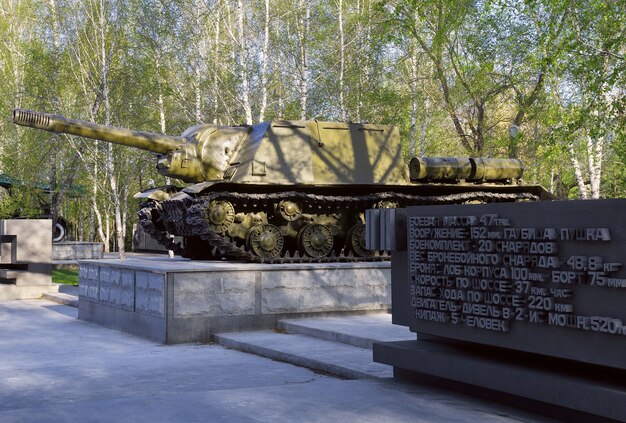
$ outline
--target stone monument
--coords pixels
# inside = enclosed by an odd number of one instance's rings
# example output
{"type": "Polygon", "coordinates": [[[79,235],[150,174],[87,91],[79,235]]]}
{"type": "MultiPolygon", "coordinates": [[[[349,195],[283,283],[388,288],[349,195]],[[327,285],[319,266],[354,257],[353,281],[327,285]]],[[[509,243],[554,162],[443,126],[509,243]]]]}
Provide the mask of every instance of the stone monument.
{"type": "Polygon", "coordinates": [[[0,300],[38,298],[44,293],[57,291],[58,287],[51,284],[51,275],[52,225],[50,219],[9,219],[0,221],[0,300]]]}
{"type": "Polygon", "coordinates": [[[407,326],[418,335],[416,341],[380,344],[375,347],[375,360],[393,365],[396,376],[413,378],[482,393],[492,398],[508,399],[515,403],[524,402],[557,414],[571,411],[620,420],[626,419],[626,358],[626,223],[626,200],[599,200],[478,205],[410,207],[403,210],[379,212],[378,226],[368,228],[369,232],[384,231],[369,239],[394,248],[392,255],[392,306],[394,323],[407,326]],[[396,223],[394,230],[388,224],[391,219],[396,223]]]}

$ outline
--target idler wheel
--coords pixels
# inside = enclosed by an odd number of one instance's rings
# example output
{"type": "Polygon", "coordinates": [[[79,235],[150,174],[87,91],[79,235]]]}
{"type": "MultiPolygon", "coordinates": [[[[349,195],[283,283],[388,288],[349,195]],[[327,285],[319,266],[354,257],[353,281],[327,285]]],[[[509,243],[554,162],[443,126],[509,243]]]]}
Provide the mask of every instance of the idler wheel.
{"type": "Polygon", "coordinates": [[[208,208],[206,211],[206,220],[208,228],[211,231],[220,234],[225,233],[235,220],[235,212],[234,207],[229,201],[221,201],[215,200],[210,203],[208,208]]]}
{"type": "Polygon", "coordinates": [[[247,242],[248,248],[258,256],[264,258],[273,258],[277,257],[281,254],[284,244],[284,238],[278,227],[271,224],[261,224],[250,229],[247,236],[247,242]]]}
{"type": "Polygon", "coordinates": [[[297,238],[299,249],[305,254],[310,257],[321,257],[326,256],[331,252],[334,241],[331,231],[325,226],[320,224],[308,224],[299,231],[297,238]]]}
{"type": "Polygon", "coordinates": [[[296,220],[302,216],[302,209],[299,203],[287,200],[284,200],[279,203],[278,208],[279,213],[281,217],[287,221],[291,222],[296,220]]]}
{"type": "Polygon", "coordinates": [[[374,251],[365,248],[365,225],[360,223],[355,225],[349,230],[347,238],[347,244],[349,248],[356,256],[365,257],[369,257],[374,255],[374,251]]]}

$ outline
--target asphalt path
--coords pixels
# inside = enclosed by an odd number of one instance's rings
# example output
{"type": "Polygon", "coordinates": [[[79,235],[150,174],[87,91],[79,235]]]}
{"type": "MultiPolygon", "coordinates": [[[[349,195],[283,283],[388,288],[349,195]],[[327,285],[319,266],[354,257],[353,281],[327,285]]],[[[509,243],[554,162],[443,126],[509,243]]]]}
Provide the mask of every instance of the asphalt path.
{"type": "Polygon", "coordinates": [[[542,421],[538,416],[516,409],[429,387],[398,382],[392,379],[372,380],[344,380],[316,373],[304,368],[224,348],[215,344],[189,344],[165,346],[77,319],[77,309],[43,300],[0,301],[0,422],[297,422],[479,422],[542,421]]]}

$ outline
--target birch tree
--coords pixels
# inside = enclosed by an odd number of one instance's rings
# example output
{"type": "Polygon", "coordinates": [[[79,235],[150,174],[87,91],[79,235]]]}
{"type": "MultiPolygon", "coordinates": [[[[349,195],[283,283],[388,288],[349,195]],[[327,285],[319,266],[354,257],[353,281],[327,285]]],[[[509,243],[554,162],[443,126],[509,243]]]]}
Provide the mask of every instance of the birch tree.
{"type": "Polygon", "coordinates": [[[336,0],[337,12],[337,16],[339,35],[339,53],[340,57],[339,74],[339,97],[340,119],[345,122],[347,116],[344,95],[344,87],[345,83],[344,79],[345,71],[345,49],[346,51],[344,28],[344,15],[343,0],[336,0]]]}
{"type": "Polygon", "coordinates": [[[552,129],[553,142],[564,143],[573,168],[580,198],[601,198],[605,156],[612,144],[626,142],[626,121],[624,114],[626,103],[626,93],[624,89],[626,66],[626,37],[620,24],[626,17],[626,10],[610,3],[592,2],[575,8],[566,4],[566,35],[561,41],[563,50],[571,53],[563,56],[559,73],[551,76],[552,129]]]}
{"type": "MultiPolygon", "coordinates": [[[[73,49],[77,66],[75,75],[85,94],[85,99],[92,99],[92,105],[88,112],[93,122],[97,120],[99,112],[103,115],[103,124],[112,125],[112,107],[110,95],[110,81],[113,56],[116,51],[120,29],[115,27],[122,6],[119,2],[111,6],[103,0],[93,0],[82,4],[83,8],[77,9],[74,22],[76,26],[84,31],[76,40],[76,44],[73,49]]],[[[117,247],[121,258],[125,257],[126,214],[125,207],[125,199],[127,192],[127,185],[118,179],[118,166],[114,158],[114,146],[108,142],[104,147],[104,167],[100,168],[101,143],[95,142],[93,167],[90,173],[93,185],[92,196],[92,205],[98,224],[98,230],[107,250],[111,233],[111,228],[108,220],[98,207],[98,187],[102,178],[101,169],[105,172],[105,179],[108,184],[106,191],[110,196],[117,247]]],[[[105,201],[105,209],[109,205],[105,201]]]]}
{"type": "Polygon", "coordinates": [[[299,89],[300,115],[301,120],[307,119],[307,111],[309,91],[309,78],[308,49],[310,28],[311,10],[310,0],[298,0],[296,12],[296,35],[298,43],[299,57],[298,65],[299,77],[298,85],[299,89]]]}
{"type": "Polygon", "coordinates": [[[265,113],[267,108],[268,98],[268,79],[269,63],[271,59],[269,50],[270,42],[270,0],[265,0],[264,5],[264,14],[263,37],[263,44],[261,60],[261,98],[259,114],[259,122],[265,121],[265,113]]]}
{"type": "Polygon", "coordinates": [[[246,41],[247,35],[244,31],[244,26],[245,14],[242,0],[237,0],[237,24],[238,58],[241,83],[241,94],[242,104],[244,111],[246,124],[253,124],[251,101],[250,103],[250,87],[248,65],[248,50],[246,41]]]}

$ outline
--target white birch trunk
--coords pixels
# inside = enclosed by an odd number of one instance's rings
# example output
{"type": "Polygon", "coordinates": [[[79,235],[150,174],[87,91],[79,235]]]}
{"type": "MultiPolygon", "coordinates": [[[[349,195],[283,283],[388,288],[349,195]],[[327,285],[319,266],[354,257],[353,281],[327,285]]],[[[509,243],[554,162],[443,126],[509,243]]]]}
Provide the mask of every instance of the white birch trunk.
{"type": "MultiPolygon", "coordinates": [[[[201,80],[202,74],[200,66],[200,63],[203,58],[201,35],[198,35],[198,46],[196,54],[198,55],[193,59],[194,81],[194,91],[195,101],[194,114],[196,123],[198,124],[202,122],[202,103],[201,80]]],[[[195,27],[201,34],[200,28],[202,28],[202,24],[200,16],[200,6],[196,5],[194,9],[195,16],[195,27]]]]}
{"type": "Polygon", "coordinates": [[[269,44],[270,4],[269,0],[265,0],[265,11],[264,32],[261,77],[261,102],[259,114],[259,122],[265,121],[265,114],[267,106],[268,88],[268,66],[270,58],[269,53],[269,44]]]}
{"type": "MultiPolygon", "coordinates": [[[[87,149],[92,151],[91,157],[86,157],[83,153],[82,149],[76,145],[71,137],[66,137],[66,139],[77,153],[90,177],[92,185],[90,204],[91,208],[90,213],[90,218],[89,239],[92,240],[96,232],[103,245],[105,253],[110,251],[110,234],[108,230],[105,230],[105,221],[98,202],[99,190],[99,186],[101,182],[99,153],[100,149],[100,142],[95,140],[92,147],[88,145],[87,149]]],[[[101,87],[94,86],[93,78],[90,77],[90,70],[93,66],[83,48],[89,49],[93,48],[92,54],[96,57],[100,57],[99,47],[90,44],[86,47],[79,45],[70,47],[73,53],[71,57],[77,61],[72,67],[75,71],[75,76],[85,99],[90,98],[95,91],[97,100],[87,109],[91,121],[95,122],[95,115],[96,111],[99,106],[99,100],[100,96],[98,92],[101,87]]],[[[79,28],[79,16],[86,10],[78,8],[74,17],[74,26],[79,28]]],[[[88,19],[92,22],[94,26],[98,26],[98,20],[92,15],[88,13],[88,19]]]]}
{"type": "Polygon", "coordinates": [[[424,157],[425,153],[426,143],[426,138],[429,121],[429,109],[430,103],[428,97],[424,98],[422,122],[420,133],[420,140],[419,147],[420,145],[419,155],[424,157]]]}
{"type": "Polygon", "coordinates": [[[220,58],[220,29],[221,15],[220,2],[216,6],[217,11],[216,14],[216,23],[214,43],[214,56],[212,65],[213,67],[213,124],[216,125],[219,123],[218,113],[219,109],[219,83],[218,66],[220,58]]]}
{"type": "MultiPolygon", "coordinates": [[[[163,83],[161,79],[160,72],[161,72],[160,57],[158,51],[155,60],[157,77],[158,99],[157,98],[159,112],[159,116],[160,130],[162,134],[167,134],[167,125],[163,92],[163,83]]],[[[171,184],[171,177],[165,177],[165,184],[171,184]]],[[[124,226],[125,229],[125,223],[124,226]]]]}
{"type": "Polygon", "coordinates": [[[98,188],[97,179],[99,175],[98,163],[94,159],[93,170],[94,173],[93,184],[91,202],[92,210],[96,220],[97,225],[97,229],[98,235],[102,241],[104,245],[104,252],[110,252],[110,245],[108,235],[104,231],[103,218],[97,203],[98,192],[98,188]]]}
{"type": "Polygon", "coordinates": [[[197,61],[194,66],[194,89],[195,101],[194,114],[196,123],[198,124],[202,122],[202,97],[200,80],[201,78],[201,73],[200,68],[197,61]]]}
{"type": "Polygon", "coordinates": [[[586,141],[587,145],[587,149],[589,172],[591,199],[600,199],[600,194],[601,173],[602,165],[602,158],[604,142],[604,137],[600,137],[595,142],[588,134],[586,141]]]}
{"type": "Polygon", "coordinates": [[[340,115],[341,121],[346,121],[347,116],[346,111],[344,95],[344,88],[345,80],[344,82],[345,64],[345,37],[344,30],[343,7],[343,0],[338,0],[338,17],[339,27],[340,49],[340,64],[339,83],[340,87],[339,91],[340,111],[340,115]]]}
{"type": "Polygon", "coordinates": [[[55,49],[56,54],[60,45],[59,38],[59,28],[56,7],[56,0],[49,0],[49,5],[52,16],[51,15],[52,23],[53,41],[53,45],[55,49]]]}
{"type": "MultiPolygon", "coordinates": [[[[364,101],[364,95],[371,80],[371,76],[372,72],[371,67],[371,60],[369,56],[371,53],[371,30],[372,26],[371,13],[371,2],[366,0],[362,5],[360,1],[357,6],[359,14],[366,13],[367,21],[365,28],[364,45],[362,40],[360,50],[363,57],[363,68],[359,73],[359,79],[357,93],[356,115],[355,117],[357,122],[362,122],[362,117],[366,112],[366,108],[367,104],[364,101]]],[[[363,35],[359,33],[359,39],[363,40],[363,35]]],[[[362,33],[362,28],[360,30],[362,33]]]]}
{"type": "MultiPolygon", "coordinates": [[[[60,211],[61,203],[64,197],[66,184],[59,184],[57,178],[58,168],[57,170],[58,155],[59,151],[55,148],[51,153],[50,160],[50,184],[52,188],[50,192],[50,211],[53,229],[57,223],[60,211]]],[[[57,86],[58,57],[60,49],[60,41],[58,19],[56,0],[48,0],[52,27],[54,66],[50,76],[50,80],[53,85],[57,86]]],[[[57,136],[53,134],[50,138],[51,143],[56,140],[57,136]]]]}
{"type": "MultiPolygon", "coordinates": [[[[120,196],[113,158],[113,145],[108,142],[107,149],[106,165],[113,198],[115,229],[120,260],[125,258],[125,228],[122,227],[122,214],[120,196]]],[[[110,62],[107,54],[105,34],[106,23],[105,10],[105,0],[100,0],[100,14],[99,18],[100,28],[100,41],[102,89],[103,100],[105,108],[105,125],[111,125],[111,108],[108,87],[108,78],[110,67],[110,62]]]]}
{"type": "Polygon", "coordinates": [[[589,197],[588,191],[586,186],[580,165],[579,161],[576,157],[575,151],[572,144],[568,144],[567,148],[570,155],[570,160],[574,169],[575,176],[580,193],[582,199],[588,199],[589,197]]]}
{"type": "Polygon", "coordinates": [[[300,59],[300,71],[299,92],[301,113],[299,118],[302,120],[307,120],[308,85],[309,73],[307,60],[308,60],[307,44],[309,31],[311,7],[309,0],[300,0],[300,9],[302,13],[299,24],[297,27],[297,36],[299,41],[300,59]],[[303,7],[304,9],[302,14],[303,7]]]}
{"type": "Polygon", "coordinates": [[[163,91],[163,83],[161,79],[161,63],[160,54],[157,52],[155,59],[156,73],[157,77],[157,81],[158,97],[157,99],[159,112],[159,116],[160,130],[162,134],[166,134],[166,117],[164,100],[163,91]]]}
{"type": "Polygon", "coordinates": [[[410,131],[410,147],[409,152],[411,157],[416,156],[417,144],[417,114],[418,110],[417,95],[417,49],[413,47],[409,58],[411,69],[411,78],[410,82],[411,100],[410,131]]]}
{"type": "Polygon", "coordinates": [[[237,5],[238,39],[239,49],[239,59],[242,97],[242,101],[247,125],[253,124],[252,111],[250,101],[250,96],[249,77],[247,67],[247,50],[244,29],[244,17],[243,4],[241,0],[237,0],[237,5]]]}

